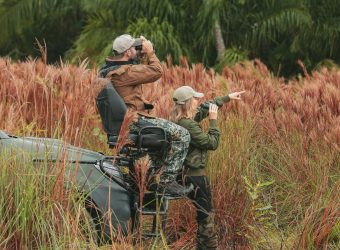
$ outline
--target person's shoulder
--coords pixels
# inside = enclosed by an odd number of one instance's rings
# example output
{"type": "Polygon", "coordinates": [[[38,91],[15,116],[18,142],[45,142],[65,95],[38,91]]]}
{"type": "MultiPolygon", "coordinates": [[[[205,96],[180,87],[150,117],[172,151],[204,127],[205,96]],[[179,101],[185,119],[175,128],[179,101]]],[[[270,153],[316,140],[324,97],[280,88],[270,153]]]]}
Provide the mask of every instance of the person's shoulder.
{"type": "Polygon", "coordinates": [[[117,67],[112,69],[108,74],[108,76],[118,75],[118,76],[123,74],[124,73],[128,71],[131,66],[132,65],[121,65],[117,67]]]}
{"type": "Polygon", "coordinates": [[[192,119],[183,117],[184,118],[182,118],[177,122],[178,124],[179,125],[186,128],[194,127],[200,124],[197,123],[197,122],[192,119]]]}

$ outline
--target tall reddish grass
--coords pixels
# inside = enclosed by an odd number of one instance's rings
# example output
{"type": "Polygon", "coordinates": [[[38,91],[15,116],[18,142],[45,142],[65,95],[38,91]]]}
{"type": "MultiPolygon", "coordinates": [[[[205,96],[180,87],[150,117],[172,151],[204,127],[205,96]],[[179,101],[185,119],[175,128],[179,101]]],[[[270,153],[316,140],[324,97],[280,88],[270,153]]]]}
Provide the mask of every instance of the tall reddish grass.
{"type": "MultiPolygon", "coordinates": [[[[319,72],[313,72],[309,79],[302,78],[291,80],[285,85],[285,79],[274,77],[260,61],[255,61],[236,65],[232,69],[225,68],[222,75],[217,75],[211,70],[206,70],[201,64],[193,65],[190,70],[187,65],[166,67],[164,75],[157,85],[150,84],[145,86],[146,96],[153,100],[156,105],[154,112],[157,116],[167,117],[168,111],[172,104],[171,94],[174,89],[184,84],[192,86],[205,93],[205,98],[209,99],[217,95],[226,94],[231,91],[243,89],[247,90],[242,102],[232,103],[222,109],[228,112],[234,112],[243,117],[250,116],[256,119],[256,123],[274,136],[278,136],[282,133],[296,131],[304,136],[304,145],[322,139],[339,150],[340,144],[340,71],[323,69],[319,72]]],[[[86,69],[87,65],[85,61],[78,67],[66,63],[59,66],[47,65],[40,60],[29,60],[25,62],[13,63],[8,59],[0,59],[1,80],[0,93],[1,101],[0,105],[1,119],[0,124],[1,128],[11,132],[23,131],[29,127],[36,132],[45,133],[50,136],[56,129],[63,135],[73,141],[79,136],[84,129],[98,126],[98,115],[96,111],[94,100],[97,86],[97,71],[86,69]]]]}
{"type": "Polygon", "coordinates": [[[78,67],[65,64],[58,66],[47,65],[40,60],[29,60],[25,62],[13,63],[8,59],[0,59],[0,66],[1,71],[0,76],[1,85],[0,90],[1,105],[0,103],[1,128],[11,132],[33,132],[45,136],[62,136],[75,143],[84,132],[84,129],[93,126],[93,119],[97,116],[93,96],[96,74],[95,70],[87,70],[85,62],[78,67]],[[59,135],[53,135],[54,131],[59,131],[59,135]]]}
{"type": "MultiPolygon", "coordinates": [[[[328,237],[339,220],[340,214],[339,194],[340,138],[340,69],[314,71],[308,76],[300,76],[287,82],[285,79],[276,77],[258,60],[241,63],[231,68],[225,68],[220,76],[211,69],[207,70],[200,64],[190,66],[183,58],[181,66],[164,66],[165,71],[161,80],[156,84],[148,84],[144,86],[145,95],[155,103],[154,115],[167,118],[172,105],[171,95],[174,89],[182,85],[189,85],[206,94],[204,99],[208,99],[234,91],[247,90],[240,102],[233,101],[223,107],[220,112],[219,125],[222,132],[221,144],[218,150],[212,153],[208,168],[213,190],[220,244],[221,248],[242,248],[263,247],[259,241],[266,238],[265,233],[274,234],[278,242],[266,241],[268,246],[281,246],[304,249],[311,245],[317,248],[326,248],[331,241],[328,237]],[[257,209],[246,190],[243,175],[255,183],[275,180],[271,187],[261,189],[255,204],[271,204],[276,215],[270,228],[262,223],[257,214],[257,209]]],[[[40,60],[28,60],[24,62],[13,63],[8,59],[0,59],[0,128],[12,133],[39,135],[43,136],[62,137],[72,143],[100,150],[106,146],[92,132],[94,128],[102,127],[96,111],[94,98],[98,90],[97,73],[95,69],[89,70],[85,62],[78,67],[66,64],[57,66],[47,65],[40,60]]],[[[193,246],[195,230],[194,208],[188,204],[182,206],[175,203],[172,207],[168,228],[178,233],[171,237],[170,243],[173,249],[193,246]]]]}

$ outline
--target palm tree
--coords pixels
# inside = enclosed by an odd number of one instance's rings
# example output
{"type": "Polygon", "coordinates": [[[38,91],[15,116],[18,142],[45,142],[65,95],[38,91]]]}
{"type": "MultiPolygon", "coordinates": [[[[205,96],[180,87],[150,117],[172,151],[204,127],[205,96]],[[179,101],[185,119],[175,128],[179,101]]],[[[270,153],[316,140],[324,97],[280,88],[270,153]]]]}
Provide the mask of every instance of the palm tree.
{"type": "MultiPolygon", "coordinates": [[[[248,17],[248,22],[252,24],[250,29],[247,33],[247,38],[246,40],[247,46],[251,52],[250,57],[259,57],[277,74],[284,72],[289,74],[297,68],[296,61],[301,56],[301,52],[298,48],[300,45],[298,41],[300,36],[303,31],[312,25],[312,19],[310,13],[303,0],[288,0],[284,1],[276,0],[265,0],[258,3],[256,7],[248,17]]],[[[254,8],[254,4],[252,4],[247,6],[247,8],[254,8]]]]}
{"type": "Polygon", "coordinates": [[[152,41],[162,59],[166,58],[167,54],[171,54],[176,59],[185,52],[185,48],[181,47],[179,36],[172,24],[180,19],[178,9],[174,2],[169,0],[160,1],[156,0],[125,1],[109,0],[99,0],[95,2],[91,1],[83,1],[82,6],[88,17],[86,23],[82,32],[75,42],[73,47],[67,54],[69,58],[74,58],[78,56],[82,58],[89,57],[92,61],[101,62],[104,57],[110,53],[112,39],[118,35],[125,33],[129,33],[135,36],[143,35],[152,41]]]}
{"type": "Polygon", "coordinates": [[[0,33],[0,53],[3,55],[10,55],[15,58],[19,59],[27,57],[29,55],[37,55],[40,53],[34,45],[36,39],[40,41],[45,40],[47,45],[50,62],[56,61],[72,43],[75,36],[80,31],[82,16],[78,5],[78,1],[74,0],[67,1],[63,0],[0,0],[0,22],[1,26],[0,33]]]}
{"type": "Polygon", "coordinates": [[[301,44],[304,44],[306,46],[305,50],[306,58],[307,56],[312,64],[307,66],[312,69],[317,64],[325,59],[331,59],[340,64],[340,8],[339,1],[335,0],[324,0],[321,5],[320,2],[316,0],[308,0],[308,7],[312,16],[313,20],[312,26],[303,33],[301,37],[301,44]]]}
{"type": "Polygon", "coordinates": [[[287,76],[298,73],[298,68],[296,63],[298,59],[302,60],[308,69],[312,69],[318,62],[324,58],[331,58],[340,63],[339,51],[340,47],[340,7],[337,0],[327,0],[322,2],[315,0],[310,0],[306,1],[300,0],[296,1],[288,0],[284,1],[274,0],[266,0],[259,3],[256,13],[250,19],[254,23],[252,29],[248,43],[254,57],[259,56],[276,74],[282,74],[287,76]]]}
{"type": "Polygon", "coordinates": [[[340,64],[340,6],[337,0],[303,0],[185,0],[141,0],[137,1],[123,0],[0,0],[0,54],[20,59],[29,55],[38,56],[39,52],[34,45],[35,41],[46,41],[49,61],[54,62],[66,53],[66,57],[74,62],[87,58],[92,62],[102,62],[103,58],[110,53],[112,40],[115,36],[125,33],[130,33],[135,36],[144,35],[154,43],[158,55],[164,61],[169,54],[176,61],[183,54],[192,62],[203,62],[207,66],[214,66],[218,69],[222,69],[224,65],[231,65],[245,59],[260,58],[277,74],[286,76],[297,73],[296,60],[301,59],[310,70],[324,58],[331,59],[340,64]]]}

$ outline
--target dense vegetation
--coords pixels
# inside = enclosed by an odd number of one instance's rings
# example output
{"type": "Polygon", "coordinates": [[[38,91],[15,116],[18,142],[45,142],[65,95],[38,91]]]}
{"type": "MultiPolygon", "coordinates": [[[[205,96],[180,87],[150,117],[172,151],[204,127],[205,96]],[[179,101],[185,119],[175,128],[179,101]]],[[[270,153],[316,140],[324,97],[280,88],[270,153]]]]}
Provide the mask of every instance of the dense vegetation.
{"type": "MultiPolygon", "coordinates": [[[[247,90],[242,102],[230,103],[220,111],[219,120],[222,136],[219,149],[211,154],[208,167],[213,191],[221,249],[339,249],[340,187],[340,69],[321,69],[298,79],[286,83],[284,79],[273,76],[264,64],[258,61],[248,61],[230,68],[226,67],[220,75],[204,68],[202,64],[195,64],[190,68],[184,59],[181,66],[164,65],[164,74],[160,81],[145,88],[147,94],[156,104],[155,114],[166,118],[172,103],[170,95],[175,88],[183,84],[190,85],[206,94],[206,99],[229,92],[243,89],[247,90]]],[[[66,64],[58,66],[47,65],[41,60],[14,63],[9,59],[0,59],[0,128],[14,134],[44,136],[61,138],[73,144],[111,154],[95,108],[96,70],[88,70],[85,62],[78,67],[66,64]]],[[[78,226],[83,211],[72,197],[72,192],[63,190],[54,173],[40,173],[35,176],[32,169],[20,166],[13,158],[1,161],[0,188],[1,248],[59,248],[69,249],[81,247],[96,248],[92,243],[86,243],[84,235],[78,226]]],[[[171,204],[167,228],[169,249],[190,249],[194,244],[194,232],[195,226],[194,209],[186,200],[171,204]]],[[[113,249],[129,249],[131,241],[130,236],[113,249]]],[[[139,245],[147,249],[147,242],[140,241],[139,245]]],[[[165,240],[154,244],[165,247],[165,240]]]]}
{"type": "Polygon", "coordinates": [[[160,57],[164,60],[169,54],[177,64],[180,55],[185,55],[191,63],[203,62],[207,66],[215,66],[220,71],[223,65],[230,66],[241,60],[259,58],[272,70],[275,75],[290,76],[301,72],[296,64],[298,59],[302,60],[308,71],[322,65],[340,64],[340,5],[338,0],[229,0],[123,0],[0,0],[0,55],[8,55],[16,59],[23,59],[30,55],[34,57],[38,55],[38,40],[42,45],[47,44],[49,62],[59,62],[60,56],[74,62],[88,58],[93,63],[101,63],[104,57],[110,53],[112,39],[117,35],[128,32],[136,36],[144,35],[153,42],[160,57]]]}
{"type": "MultiPolygon", "coordinates": [[[[0,60],[0,129],[13,134],[60,138],[74,145],[110,154],[95,106],[97,67],[110,52],[112,39],[119,34],[129,33],[135,36],[144,35],[152,41],[160,58],[164,61],[164,74],[158,84],[145,88],[147,96],[156,103],[155,115],[166,118],[172,103],[170,96],[175,87],[185,84],[205,93],[206,100],[230,91],[247,90],[241,102],[230,103],[220,111],[219,120],[222,135],[220,148],[211,154],[208,168],[213,190],[221,249],[340,249],[340,71],[336,64],[340,64],[340,5],[338,0],[134,0],[0,0],[0,56],[9,56],[0,60]]],[[[46,169],[37,173],[32,166],[21,166],[16,158],[10,155],[0,155],[0,249],[98,249],[88,233],[91,229],[86,220],[86,214],[73,189],[64,190],[62,174],[46,169]]],[[[146,248],[152,244],[154,248],[187,249],[193,248],[195,224],[194,209],[187,201],[172,202],[167,229],[168,237],[155,242],[136,241],[138,246],[146,248]]],[[[118,244],[114,243],[112,249],[131,249],[132,238],[130,234],[118,244]]]]}

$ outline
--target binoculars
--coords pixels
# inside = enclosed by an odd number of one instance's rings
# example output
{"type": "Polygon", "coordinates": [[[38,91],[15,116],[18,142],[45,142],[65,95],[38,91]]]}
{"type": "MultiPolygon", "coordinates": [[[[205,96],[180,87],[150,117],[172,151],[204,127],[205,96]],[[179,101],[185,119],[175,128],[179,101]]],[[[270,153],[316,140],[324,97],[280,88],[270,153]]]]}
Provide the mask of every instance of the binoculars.
{"type": "MultiPolygon", "coordinates": [[[[135,44],[138,44],[135,46],[135,50],[140,51],[142,51],[143,47],[142,45],[143,41],[141,38],[136,38],[135,44]]],[[[155,50],[154,45],[153,43],[152,45],[154,50],[155,50]]]]}
{"type": "Polygon", "coordinates": [[[212,102],[206,101],[208,102],[205,102],[201,104],[200,103],[200,108],[207,109],[209,109],[209,107],[211,103],[212,102]]]}
{"type": "Polygon", "coordinates": [[[135,46],[135,50],[140,51],[142,50],[142,43],[141,45],[135,46]]]}

